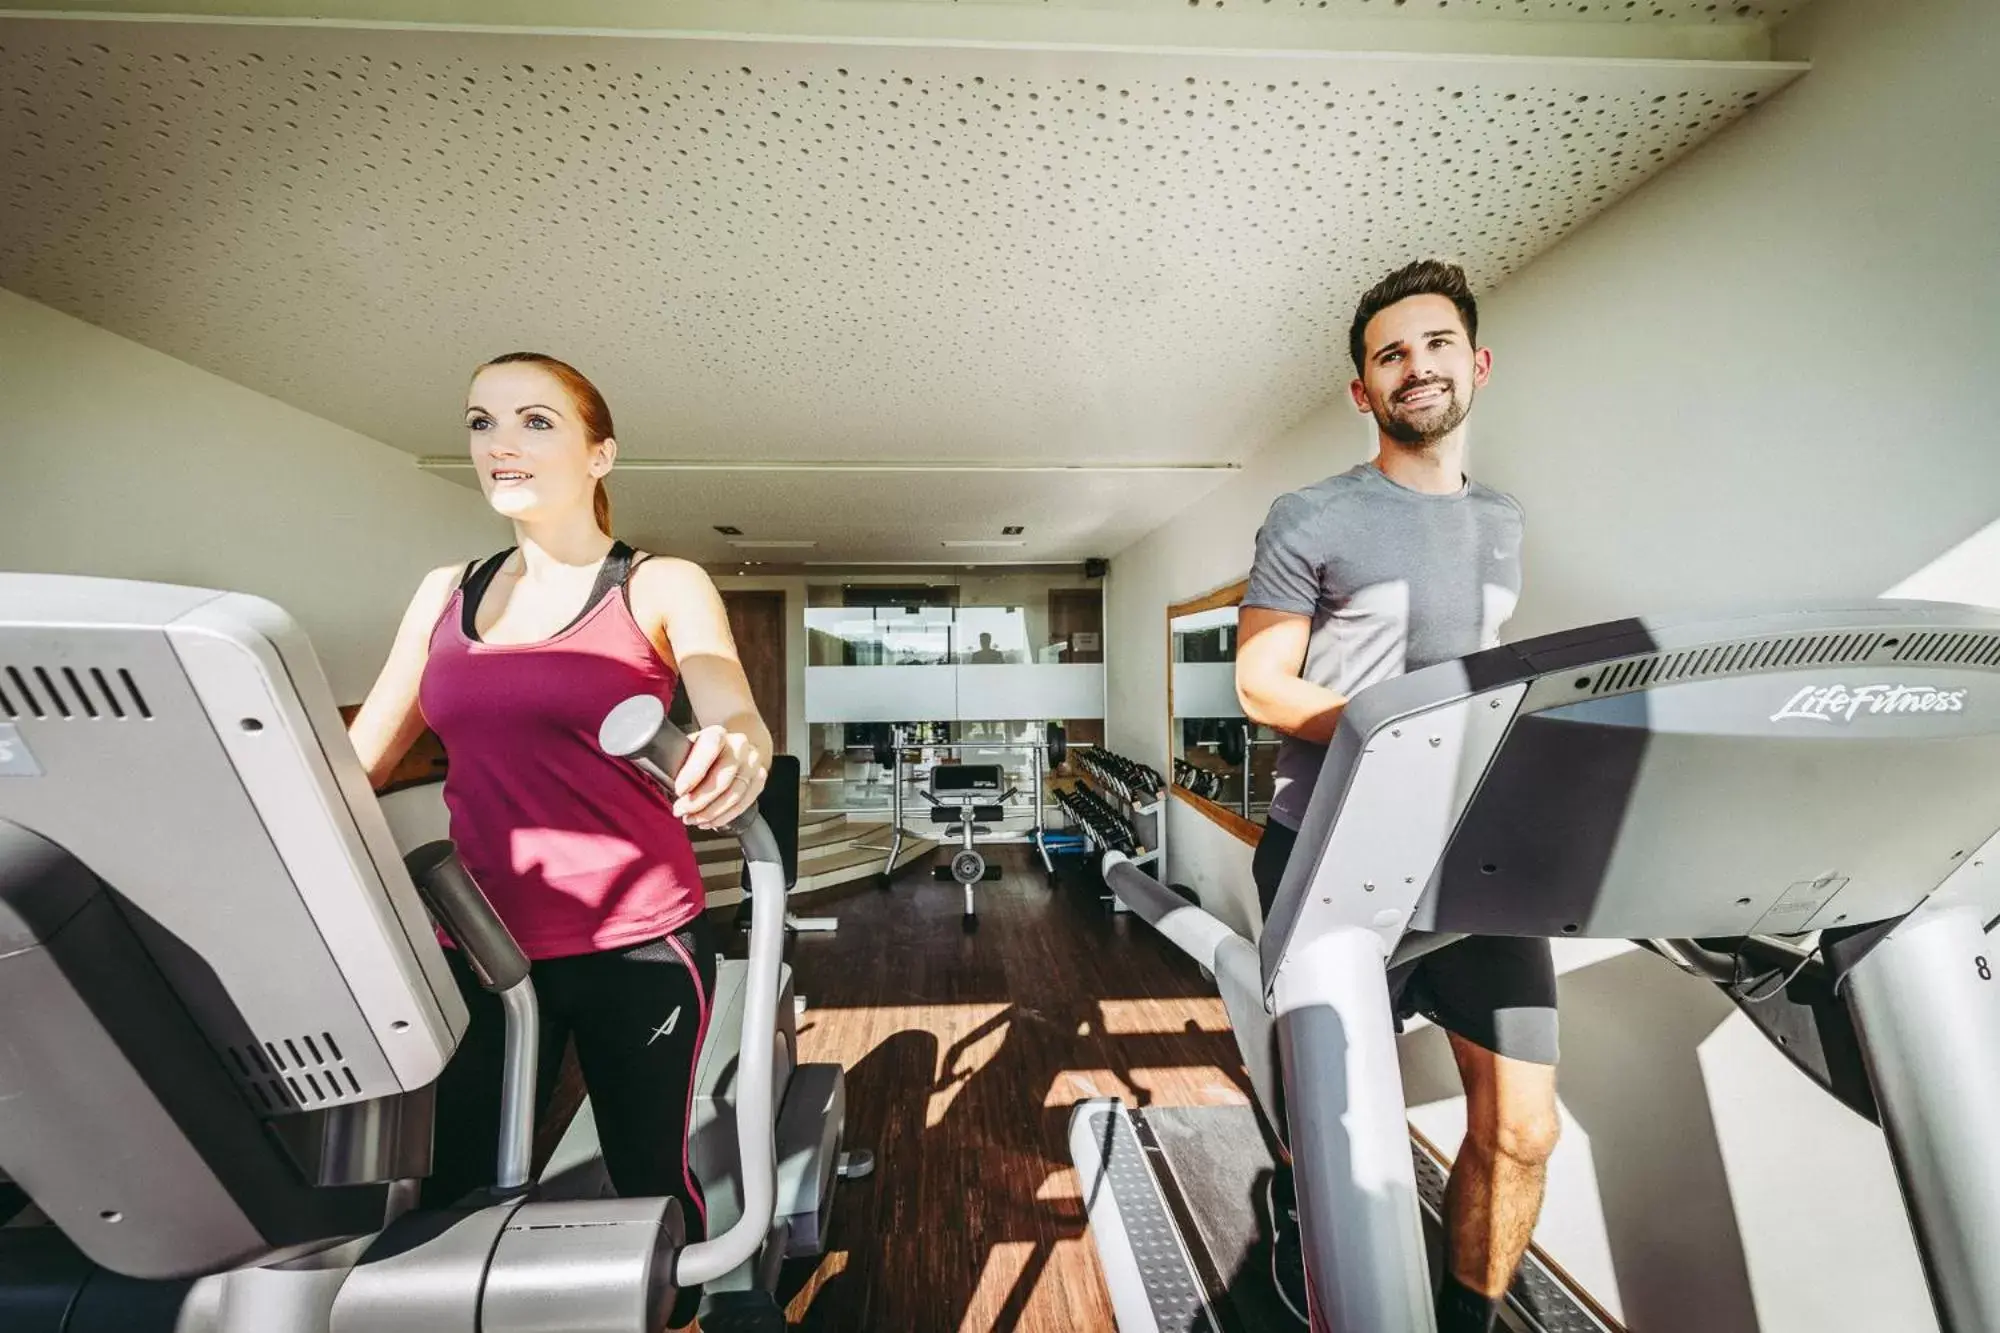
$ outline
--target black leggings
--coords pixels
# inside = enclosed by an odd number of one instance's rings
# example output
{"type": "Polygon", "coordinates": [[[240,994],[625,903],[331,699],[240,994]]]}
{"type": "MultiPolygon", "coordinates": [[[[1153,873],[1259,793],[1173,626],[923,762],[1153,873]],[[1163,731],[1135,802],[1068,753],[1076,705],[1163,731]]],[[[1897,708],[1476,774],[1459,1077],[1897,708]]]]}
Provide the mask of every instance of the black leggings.
{"type": "MultiPolygon", "coordinates": [[[[534,962],[531,969],[540,1015],[537,1121],[547,1112],[567,1040],[573,1039],[613,1188],[622,1197],[670,1196],[679,1199],[689,1242],[705,1238],[705,1204],[686,1151],[696,1064],[712,1006],[717,946],[708,922],[701,917],[675,934],[614,950],[534,962]]],[[[504,1014],[499,999],[481,987],[457,949],[444,951],[471,1016],[462,1044],[439,1080],[433,1170],[423,1189],[424,1206],[445,1207],[494,1181],[500,1129],[499,1104],[504,1048],[504,1014]]],[[[692,1316],[687,1293],[676,1313],[675,1327],[692,1316]]]]}

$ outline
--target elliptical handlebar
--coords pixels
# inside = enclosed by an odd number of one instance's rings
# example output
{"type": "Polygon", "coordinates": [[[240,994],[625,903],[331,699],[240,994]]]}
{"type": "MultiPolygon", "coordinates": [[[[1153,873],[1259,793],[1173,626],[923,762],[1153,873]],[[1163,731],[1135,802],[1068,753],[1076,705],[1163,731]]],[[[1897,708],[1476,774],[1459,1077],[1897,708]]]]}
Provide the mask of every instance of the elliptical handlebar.
{"type": "Polygon", "coordinates": [[[461,861],[451,840],[429,841],[405,855],[405,867],[432,916],[457,945],[483,988],[499,997],[506,1017],[499,1141],[494,1188],[501,1197],[519,1194],[529,1189],[536,1118],[535,1082],[539,1063],[539,1012],[537,996],[530,979],[531,963],[461,861]]]}
{"type": "Polygon", "coordinates": [[[514,987],[529,975],[530,962],[458,857],[454,843],[447,838],[424,843],[404,856],[405,867],[427,908],[464,954],[483,988],[498,994],[514,987]]]}
{"type": "MultiPolygon", "coordinates": [[[[612,709],[600,726],[599,744],[606,754],[628,760],[670,795],[675,793],[674,777],[684,765],[692,749],[692,739],[668,721],[664,703],[653,695],[635,695],[612,709]]],[[[721,830],[739,839],[750,862],[766,860],[782,864],[782,854],[760,811],[754,805],[721,830]]]]}
{"type": "MultiPolygon", "coordinates": [[[[761,812],[754,806],[724,828],[741,843],[748,874],[751,909],[748,973],[739,1054],[734,1119],[742,1170],[743,1206],[737,1222],[721,1235],[686,1246],[676,1258],[674,1279],[683,1288],[709,1283],[749,1261],[769,1234],[776,1208],[775,1071],[779,989],[787,895],[782,851],[761,812]]],[[[693,747],[690,738],[668,721],[664,704],[655,696],[641,695],[625,700],[606,716],[597,738],[604,753],[630,762],[671,796],[675,791],[673,780],[693,747]]]]}

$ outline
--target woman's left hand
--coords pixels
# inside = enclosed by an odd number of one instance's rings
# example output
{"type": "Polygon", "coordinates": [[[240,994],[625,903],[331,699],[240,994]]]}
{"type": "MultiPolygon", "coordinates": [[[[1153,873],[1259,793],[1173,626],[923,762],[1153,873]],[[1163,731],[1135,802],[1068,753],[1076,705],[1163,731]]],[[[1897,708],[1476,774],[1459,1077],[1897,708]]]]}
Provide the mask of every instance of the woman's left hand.
{"type": "Polygon", "coordinates": [[[748,735],[712,725],[695,733],[689,756],[673,779],[677,796],[672,808],[675,816],[704,831],[725,826],[753,807],[768,778],[768,764],[748,735]]]}

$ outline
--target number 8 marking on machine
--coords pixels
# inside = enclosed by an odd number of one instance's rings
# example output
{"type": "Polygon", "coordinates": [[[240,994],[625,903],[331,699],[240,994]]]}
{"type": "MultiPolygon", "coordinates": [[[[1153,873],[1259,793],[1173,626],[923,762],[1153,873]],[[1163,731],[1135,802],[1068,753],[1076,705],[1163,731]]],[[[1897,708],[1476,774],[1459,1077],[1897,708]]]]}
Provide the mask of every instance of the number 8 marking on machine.
{"type": "Polygon", "coordinates": [[[1993,976],[1988,959],[1984,956],[1978,956],[1975,960],[1980,979],[1984,981],[1991,981],[1993,976]]]}

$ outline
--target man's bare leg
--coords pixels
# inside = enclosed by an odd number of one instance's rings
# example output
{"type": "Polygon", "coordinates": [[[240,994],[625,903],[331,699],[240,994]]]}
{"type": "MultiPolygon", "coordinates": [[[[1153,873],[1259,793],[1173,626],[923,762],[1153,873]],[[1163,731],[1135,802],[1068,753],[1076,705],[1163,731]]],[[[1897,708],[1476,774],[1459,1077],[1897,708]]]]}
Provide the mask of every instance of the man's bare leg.
{"type": "MultiPolygon", "coordinates": [[[[1503,1297],[1532,1238],[1544,1196],[1547,1163],[1560,1134],[1554,1066],[1508,1059],[1451,1033],[1450,1040],[1467,1096],[1467,1134],[1456,1157],[1446,1190],[1445,1225],[1450,1275],[1466,1292],[1494,1302],[1503,1297]]],[[[1440,1308],[1440,1324],[1445,1333],[1462,1326],[1447,1309],[1440,1308]]]]}

